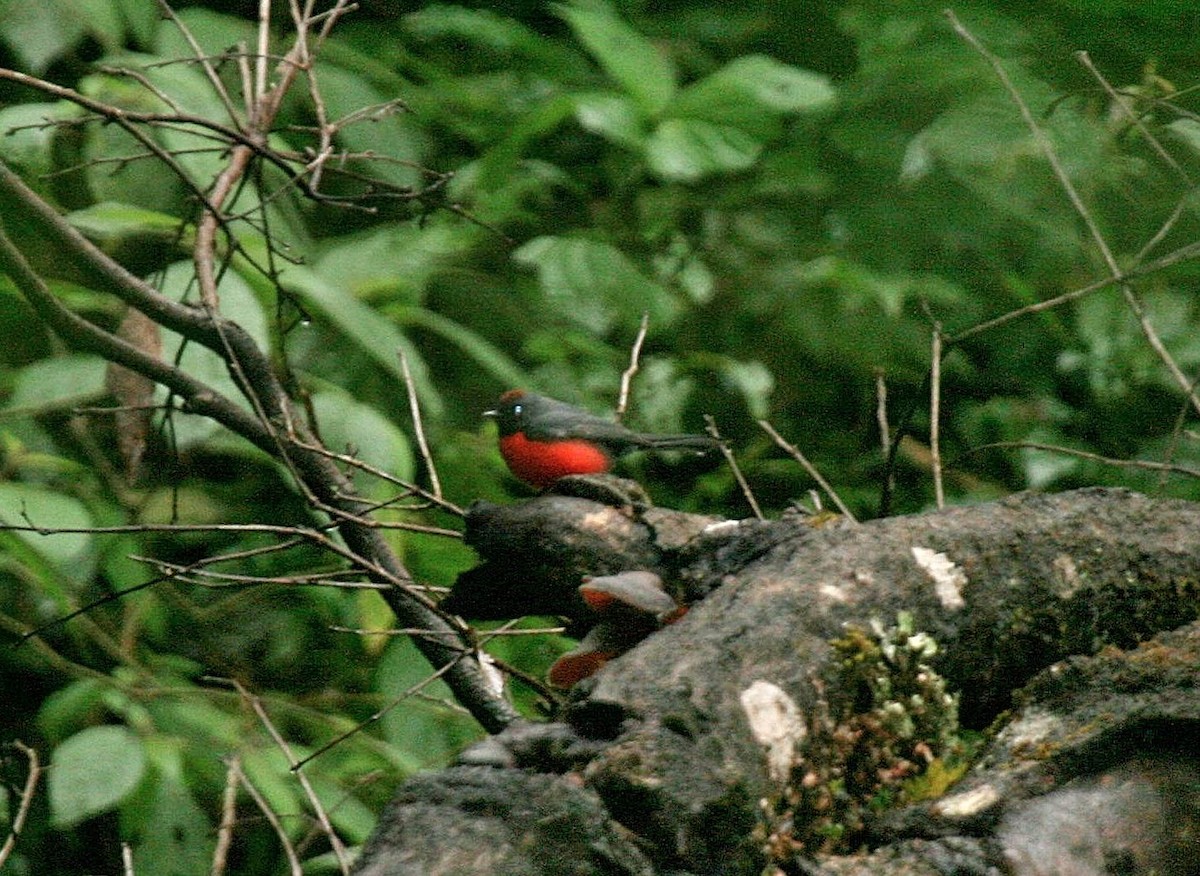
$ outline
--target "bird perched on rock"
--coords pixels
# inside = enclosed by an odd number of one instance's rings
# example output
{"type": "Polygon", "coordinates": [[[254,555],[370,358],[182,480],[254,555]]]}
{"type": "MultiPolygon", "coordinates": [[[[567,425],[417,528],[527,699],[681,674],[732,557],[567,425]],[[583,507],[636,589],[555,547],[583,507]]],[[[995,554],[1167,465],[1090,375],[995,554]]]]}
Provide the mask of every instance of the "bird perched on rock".
{"type": "Polygon", "coordinates": [[[710,436],[691,434],[656,435],[638,432],[574,406],[548,397],[518,389],[501,394],[495,409],[484,412],[484,416],[495,418],[498,424],[500,452],[514,475],[534,487],[542,488],[567,475],[594,474],[609,471],[614,459],[630,451],[683,449],[705,452],[718,448],[719,442],[710,436]]]}

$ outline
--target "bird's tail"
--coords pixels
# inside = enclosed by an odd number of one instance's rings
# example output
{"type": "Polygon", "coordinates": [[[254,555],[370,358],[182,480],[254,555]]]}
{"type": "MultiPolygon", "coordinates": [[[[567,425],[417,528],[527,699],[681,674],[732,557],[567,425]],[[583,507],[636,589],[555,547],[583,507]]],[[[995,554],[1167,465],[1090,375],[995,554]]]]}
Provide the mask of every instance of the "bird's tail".
{"type": "Polygon", "coordinates": [[[703,453],[715,450],[720,447],[720,442],[710,436],[704,435],[690,434],[656,435],[639,435],[637,445],[641,447],[665,450],[674,449],[688,449],[703,453]]]}

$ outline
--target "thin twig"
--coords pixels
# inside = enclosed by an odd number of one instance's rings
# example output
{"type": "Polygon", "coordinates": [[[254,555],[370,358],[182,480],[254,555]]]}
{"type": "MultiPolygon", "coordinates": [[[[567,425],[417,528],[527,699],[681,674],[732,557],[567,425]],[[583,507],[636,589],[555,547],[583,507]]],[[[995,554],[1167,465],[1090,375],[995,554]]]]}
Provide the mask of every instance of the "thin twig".
{"type": "Polygon", "coordinates": [[[884,490],[885,495],[890,496],[895,488],[895,474],[894,467],[890,464],[892,455],[892,445],[891,430],[888,415],[888,400],[886,378],[882,369],[877,369],[875,375],[876,397],[876,419],[879,431],[881,447],[881,457],[886,467],[884,490]]]}
{"type": "MultiPolygon", "coordinates": [[[[1187,417],[1190,406],[1185,401],[1179,408],[1170,436],[1168,444],[1163,454],[1164,461],[1168,463],[1175,458],[1180,443],[1186,432],[1187,417]]],[[[1157,487],[1160,492],[1166,488],[1169,472],[1163,471],[1160,475],[1157,487]]],[[[1193,382],[1194,387],[1200,384],[1200,374],[1193,382]]]]}
{"type": "Polygon", "coordinates": [[[254,89],[252,95],[252,99],[255,111],[251,118],[251,124],[258,128],[263,129],[263,120],[258,116],[258,112],[263,106],[265,97],[267,93],[267,61],[270,49],[270,18],[271,0],[259,0],[258,28],[255,67],[254,89]]]}
{"type": "Polygon", "coordinates": [[[1132,98],[1117,92],[1102,73],[1094,65],[1087,51],[1083,50],[1075,52],[1075,58],[1097,81],[1120,111],[1141,134],[1164,163],[1172,169],[1186,186],[1191,188],[1192,182],[1187,172],[1162,145],[1145,124],[1140,116],[1132,110],[1132,98]]]}
{"type": "Polygon", "coordinates": [[[336,736],[317,748],[304,758],[294,763],[291,769],[298,770],[305,765],[382,718],[391,710],[407,699],[415,695],[431,683],[449,672],[456,663],[463,660],[470,653],[464,649],[449,662],[434,671],[390,701],[385,705],[350,729],[336,736]]]}
{"type": "Polygon", "coordinates": [[[1129,283],[1127,274],[1119,265],[1090,210],[1083,201],[1058,157],[1050,140],[1039,124],[997,57],[988,50],[957,18],[951,9],[944,11],[955,31],[977,51],[991,67],[1010,96],[1077,214],[1083,222],[1102,257],[1114,281],[1119,285],[1128,306],[1138,320],[1144,337],[1191,403],[1194,410],[1200,413],[1200,400],[1187,377],[1166,348],[1145,312],[1140,300],[1129,283]]]}
{"type": "Polygon", "coordinates": [[[649,312],[643,312],[637,333],[631,348],[629,365],[622,374],[616,410],[616,416],[618,420],[623,418],[627,409],[632,380],[639,370],[640,365],[639,361],[642,347],[647,334],[649,322],[649,312]]]}
{"type": "Polygon", "coordinates": [[[433,496],[440,501],[442,497],[442,490],[436,467],[424,431],[420,407],[415,386],[409,366],[407,357],[403,349],[398,349],[398,354],[405,386],[415,434],[421,456],[430,480],[433,496]]]}
{"type": "Polygon", "coordinates": [[[741,470],[732,452],[726,445],[722,439],[714,418],[706,413],[704,417],[707,427],[707,432],[718,442],[718,446],[733,474],[755,518],[761,520],[765,518],[749,484],[741,470]]]}
{"type": "Polygon", "coordinates": [[[20,835],[34,798],[34,794],[42,771],[36,750],[15,739],[10,744],[26,757],[28,764],[28,772],[25,784],[20,795],[20,803],[12,820],[10,829],[4,843],[0,848],[0,870],[10,855],[20,835]]]}
{"type": "Polygon", "coordinates": [[[958,345],[970,337],[990,330],[1020,317],[1054,308],[1084,296],[1092,292],[1112,286],[1117,282],[1113,277],[1107,277],[1066,293],[1013,310],[964,330],[947,339],[947,345],[958,345]]]}
{"type": "Polygon", "coordinates": [[[233,831],[236,821],[236,811],[237,789],[239,784],[238,775],[240,768],[240,755],[235,754],[230,757],[227,767],[226,783],[222,799],[222,815],[217,830],[217,841],[214,850],[210,876],[223,876],[226,869],[228,853],[233,843],[233,831]]]}
{"type": "Polygon", "coordinates": [[[940,448],[940,407],[942,344],[942,332],[940,322],[935,322],[932,331],[930,389],[930,447],[931,467],[934,485],[936,507],[941,510],[945,507],[945,501],[940,448]]]}
{"type": "Polygon", "coordinates": [[[132,846],[127,842],[121,842],[122,871],[125,876],[135,876],[132,846]]]}
{"type": "Polygon", "coordinates": [[[244,773],[239,762],[231,759],[228,763],[228,768],[234,772],[242,786],[276,833],[288,862],[291,876],[303,876],[303,868],[291,841],[277,814],[273,811],[269,803],[261,793],[244,773]]]}
{"type": "Polygon", "coordinates": [[[842,514],[853,523],[858,523],[857,519],[840,497],[816,468],[807,458],[800,449],[783,438],[767,420],[757,420],[758,424],[780,448],[793,457],[818,484],[825,493],[834,503],[842,514]]]}
{"type": "Polygon", "coordinates": [[[185,23],[179,18],[167,0],[159,0],[158,4],[163,15],[170,20],[188,44],[193,53],[195,59],[200,65],[211,86],[227,112],[232,123],[238,124],[238,117],[232,101],[220,77],[210,59],[204,52],[201,46],[185,23]]]}
{"type": "Polygon", "coordinates": [[[1036,442],[1020,441],[994,442],[977,446],[970,449],[967,453],[975,453],[990,449],[1025,449],[1040,450],[1065,454],[1117,467],[1133,468],[1185,475],[1191,477],[1200,478],[1200,470],[1177,464],[1145,460],[1127,460],[1103,456],[1095,453],[1078,449],[1036,442]]]}
{"type": "Polygon", "coordinates": [[[251,693],[237,680],[231,680],[232,685],[250,706],[264,727],[287,759],[292,771],[296,776],[320,824],[327,836],[343,874],[349,874],[349,861],[344,845],[331,824],[323,805],[308,779],[300,768],[300,764],[295,757],[289,744],[275,726],[259,698],[251,693]]]}

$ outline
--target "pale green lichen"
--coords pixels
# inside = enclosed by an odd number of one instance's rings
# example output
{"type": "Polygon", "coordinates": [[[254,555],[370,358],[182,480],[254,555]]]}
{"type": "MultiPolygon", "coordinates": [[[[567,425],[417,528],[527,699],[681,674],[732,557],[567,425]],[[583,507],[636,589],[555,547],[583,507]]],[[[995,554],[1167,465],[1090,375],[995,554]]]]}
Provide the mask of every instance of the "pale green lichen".
{"type": "Polygon", "coordinates": [[[966,748],[958,724],[958,699],[930,664],[939,648],[932,635],[915,629],[912,613],[900,612],[891,626],[874,618],[866,629],[849,626],[842,637],[830,643],[834,651],[828,697],[823,695],[825,684],[818,683],[818,704],[809,714],[806,742],[796,757],[787,786],[777,800],[764,802],[760,837],[773,867],[798,853],[845,851],[859,843],[865,818],[873,811],[941,795],[967,768],[966,748]]]}

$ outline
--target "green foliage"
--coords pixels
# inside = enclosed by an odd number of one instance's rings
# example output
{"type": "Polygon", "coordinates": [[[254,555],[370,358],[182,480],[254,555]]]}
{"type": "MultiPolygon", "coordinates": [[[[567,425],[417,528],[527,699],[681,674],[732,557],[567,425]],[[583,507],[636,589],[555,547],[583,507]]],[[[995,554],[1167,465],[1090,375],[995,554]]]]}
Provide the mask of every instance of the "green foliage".
{"type": "Polygon", "coordinates": [[[59,827],[69,827],[97,814],[112,810],[133,791],[142,778],[146,768],[146,758],[140,742],[129,730],[118,726],[95,726],[83,730],[67,739],[56,747],[48,781],[49,798],[53,821],[59,827]]]}
{"type": "MultiPolygon", "coordinates": [[[[1105,279],[1109,270],[1020,113],[988,64],[951,30],[938,3],[637,4],[586,0],[559,4],[426,5],[407,13],[367,5],[332,29],[311,71],[327,121],[339,124],[318,187],[325,199],[305,198],[281,168],[260,159],[227,202],[219,240],[221,308],[268,350],[332,450],[428,488],[404,386],[403,351],[446,498],[459,505],[519,496],[478,413],[516,384],[610,410],[643,313],[650,324],[626,420],[659,431],[701,430],[712,413],[769,515],[808,495],[812,481],[754,425],[765,417],[815,463],[858,515],[877,514],[886,473],[876,417],[878,376],[886,383],[890,430],[909,435],[895,456],[893,512],[928,508],[929,364],[932,324],[949,336],[942,372],[940,437],[950,501],[975,501],[1018,489],[1110,483],[1195,498],[1197,478],[1105,464],[1104,456],[1200,466],[1195,414],[1118,288],[1099,289],[969,336],[957,336],[987,320],[1105,279]]],[[[0,726],[54,763],[48,807],[35,808],[12,863],[32,873],[49,868],[38,849],[62,846],[73,871],[118,871],[117,836],[132,842],[137,872],[202,872],[211,859],[229,764],[236,762],[276,813],[302,814],[283,829],[301,842],[314,810],[249,701],[218,679],[234,678],[255,695],[298,759],[349,731],[429,676],[375,592],[332,588],[345,566],[310,540],[281,551],[264,531],[162,527],[240,523],[319,528],[329,520],[308,505],[284,466],[192,413],[154,413],[140,477],[127,480],[112,418],[88,410],[113,401],[100,359],[60,345],[6,280],[0,282],[0,521],[34,529],[151,526],[137,532],[0,532],[0,624],[12,637],[132,588],[0,658],[0,685],[25,691],[0,726]],[[114,763],[102,782],[87,772],[102,754],[114,763]]],[[[973,3],[956,5],[957,15],[997,57],[1051,143],[1118,265],[1133,271],[1194,242],[1200,227],[1191,182],[1200,172],[1194,41],[1164,3],[973,3]],[[1138,122],[1072,56],[1084,46],[1138,122]]],[[[68,102],[0,79],[0,157],[99,246],[177,300],[197,304],[191,257],[203,195],[230,158],[226,145],[197,123],[144,127],[146,142],[68,102]]],[[[152,0],[58,1],[51,14],[30,4],[0,3],[2,62],[132,113],[185,112],[229,128],[242,123],[241,73],[232,59],[216,65],[234,115],[192,57],[189,41],[152,0]]],[[[304,767],[318,798],[347,842],[360,842],[400,776],[442,762],[478,733],[435,681],[304,767]]],[[[1194,263],[1184,258],[1134,278],[1147,321],[1188,380],[1200,369],[1194,263]]],[[[110,329],[121,322],[121,305],[8,204],[0,204],[5,230],[70,309],[110,329]]],[[[637,459],[631,467],[660,503],[724,514],[746,513],[734,477],[716,461],[637,459]]],[[[397,530],[388,534],[419,583],[447,587],[474,556],[460,540],[397,530]]],[[[208,56],[255,43],[255,23],[211,2],[179,10],[180,20],[208,56]]],[[[242,794],[229,873],[279,872],[279,841],[242,794]]],[[[268,145],[309,159],[323,146],[307,81],[289,94],[268,145]]],[[[487,649],[536,677],[569,645],[557,636],[496,636],[487,649]]],[[[165,331],[163,357],[238,399],[242,395],[218,357],[165,331]]],[[[426,508],[385,508],[381,520],[458,527],[455,515],[426,508]]],[[[353,478],[368,499],[386,504],[401,489],[363,470],[353,478]]],[[[514,698],[531,715],[544,707],[535,691],[515,683],[514,698]]],[[[303,847],[310,868],[330,867],[327,842],[303,847]]]]}

